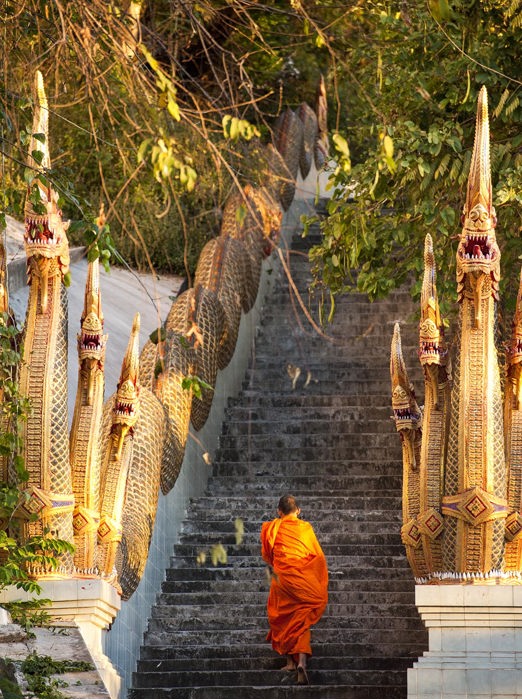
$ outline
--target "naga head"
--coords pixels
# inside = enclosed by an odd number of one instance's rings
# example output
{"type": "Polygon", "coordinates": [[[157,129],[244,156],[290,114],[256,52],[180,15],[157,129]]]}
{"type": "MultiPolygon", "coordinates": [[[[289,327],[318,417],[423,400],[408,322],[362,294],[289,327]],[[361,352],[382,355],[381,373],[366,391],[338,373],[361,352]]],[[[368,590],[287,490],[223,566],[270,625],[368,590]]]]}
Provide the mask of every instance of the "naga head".
{"type": "Polygon", "coordinates": [[[419,329],[419,357],[422,365],[438,365],[443,364],[447,353],[444,339],[443,326],[441,320],[436,287],[436,272],[432,238],[428,233],[425,238],[424,261],[424,275],[421,296],[421,317],[419,329]]]}
{"type": "Polygon", "coordinates": [[[50,276],[59,276],[62,280],[69,270],[69,247],[66,233],[69,223],[63,221],[61,212],[58,206],[58,196],[48,179],[48,172],[50,168],[50,157],[48,141],[48,105],[41,73],[37,70],[35,82],[36,95],[32,134],[29,148],[28,167],[35,173],[32,181],[29,185],[25,206],[25,225],[24,242],[30,278],[37,274],[41,279],[41,308],[44,313],[47,308],[47,282],[50,276]],[[32,259],[36,262],[36,266],[31,264],[32,259]],[[36,159],[36,153],[41,154],[36,159]]]}
{"type": "Polygon", "coordinates": [[[409,430],[414,430],[420,427],[422,415],[419,407],[416,401],[413,387],[409,380],[402,352],[400,331],[400,327],[397,322],[394,327],[394,331],[391,349],[390,370],[392,389],[392,405],[394,416],[394,421],[398,432],[409,430]]]}
{"type": "Polygon", "coordinates": [[[123,363],[112,412],[112,427],[111,432],[116,445],[115,459],[120,460],[125,438],[133,429],[138,419],[139,413],[139,395],[140,391],[139,380],[139,341],[140,315],[136,314],[134,320],[130,337],[123,363]]]}
{"type": "Polygon", "coordinates": [[[82,372],[87,382],[87,404],[92,406],[94,378],[95,371],[103,371],[107,336],[103,334],[103,326],[104,320],[101,305],[101,296],[99,282],[99,260],[97,259],[89,263],[87,277],[84,302],[84,308],[81,319],[81,330],[77,336],[79,360],[82,372]]]}
{"type": "Polygon", "coordinates": [[[481,88],[478,100],[474,146],[467,186],[466,200],[462,216],[462,232],[457,252],[457,278],[459,301],[463,298],[466,277],[470,280],[474,299],[477,325],[481,321],[478,312],[484,282],[488,277],[491,281],[491,292],[494,298],[498,298],[498,284],[500,277],[500,251],[495,236],[496,214],[492,202],[492,190],[490,166],[489,129],[487,94],[485,87],[481,88]]]}

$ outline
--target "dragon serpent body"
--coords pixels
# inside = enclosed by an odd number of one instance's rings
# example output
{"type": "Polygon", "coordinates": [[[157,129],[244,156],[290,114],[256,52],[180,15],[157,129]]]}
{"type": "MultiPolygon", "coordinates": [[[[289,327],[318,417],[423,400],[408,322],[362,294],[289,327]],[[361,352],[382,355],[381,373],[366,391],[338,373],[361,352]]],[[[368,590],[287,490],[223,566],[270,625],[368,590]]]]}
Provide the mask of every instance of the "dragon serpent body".
{"type": "Polygon", "coordinates": [[[98,533],[97,565],[102,574],[110,580],[116,567],[117,579],[124,599],[128,599],[135,590],[141,578],[147,559],[156,513],[162,465],[169,462],[171,445],[169,419],[162,404],[148,388],[139,386],[139,316],[136,316],[123,364],[117,392],[105,403],[101,430],[102,451],[100,518],[98,533]]]}
{"type": "Polygon", "coordinates": [[[521,296],[520,291],[509,353],[507,391],[503,402],[498,361],[494,338],[495,311],[500,275],[500,254],[495,235],[496,216],[492,201],[489,149],[489,126],[486,90],[482,87],[478,102],[476,132],[463,217],[463,228],[457,251],[457,288],[460,311],[453,370],[451,378],[436,293],[432,237],[426,239],[425,270],[421,302],[420,347],[419,355],[425,373],[425,403],[422,418],[414,400],[413,388],[408,380],[401,351],[399,327],[395,328],[391,358],[392,401],[396,426],[403,439],[404,484],[402,536],[413,571],[419,581],[502,580],[518,578],[521,567],[521,442],[520,400],[521,296]]]}
{"type": "MultiPolygon", "coordinates": [[[[262,262],[278,243],[283,208],[289,206],[295,190],[295,177],[303,136],[303,123],[294,112],[286,112],[273,139],[280,150],[269,144],[261,161],[274,164],[274,170],[266,174],[267,188],[247,185],[230,198],[224,209],[220,236],[206,245],[198,263],[194,287],[177,297],[156,337],[147,341],[139,357],[139,316],[135,318],[116,393],[104,403],[104,373],[107,338],[104,334],[98,263],[89,261],[84,305],[78,338],[78,389],[70,435],[67,430],[67,299],[64,282],[69,266],[68,243],[55,192],[43,180],[50,166],[46,101],[41,74],[37,73],[37,103],[33,133],[45,135],[43,146],[35,137],[30,149],[43,151],[43,158],[30,159],[29,165],[37,173],[27,197],[25,242],[30,289],[24,339],[24,361],[20,369],[21,392],[30,399],[31,411],[23,432],[23,453],[30,479],[15,516],[23,518],[25,535],[47,532],[75,544],[75,556],[64,557],[59,575],[100,576],[115,586],[127,600],[138,586],[147,559],[160,490],[165,494],[174,486],[183,460],[190,424],[199,431],[209,416],[218,369],[226,367],[234,352],[242,312],[248,312],[256,301],[262,262]]],[[[307,107],[299,109],[308,125],[309,142],[305,160],[308,168],[316,122],[307,107]]],[[[0,276],[0,311],[8,309],[7,294],[0,276]]],[[[4,481],[16,479],[5,460],[0,465],[4,481]]],[[[30,570],[37,577],[48,575],[52,570],[30,570]]]]}
{"type": "Polygon", "coordinates": [[[70,460],[75,501],[75,506],[73,518],[75,551],[74,561],[77,570],[83,572],[94,572],[100,505],[100,461],[101,457],[99,431],[104,398],[104,367],[107,336],[103,334],[103,318],[99,280],[99,262],[96,260],[89,264],[86,284],[84,309],[81,319],[81,328],[77,339],[79,364],[78,387],[70,435],[70,460]]]}

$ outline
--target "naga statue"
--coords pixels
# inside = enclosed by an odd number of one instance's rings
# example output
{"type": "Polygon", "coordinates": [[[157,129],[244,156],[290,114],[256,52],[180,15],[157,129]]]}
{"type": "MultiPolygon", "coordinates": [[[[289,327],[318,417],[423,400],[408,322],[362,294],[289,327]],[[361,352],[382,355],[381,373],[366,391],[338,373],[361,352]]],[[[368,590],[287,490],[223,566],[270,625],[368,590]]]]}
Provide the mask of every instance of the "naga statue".
{"type": "Polygon", "coordinates": [[[432,236],[425,237],[425,268],[421,298],[419,358],[424,371],[425,399],[423,411],[417,404],[413,387],[409,380],[402,352],[399,325],[395,326],[391,350],[392,403],[395,425],[401,437],[403,458],[403,523],[401,533],[411,567],[418,583],[469,582],[518,582],[522,577],[522,418],[520,410],[522,351],[522,285],[519,291],[511,341],[508,348],[506,389],[503,398],[494,329],[500,277],[500,251],[495,236],[496,216],[493,205],[490,166],[487,93],[483,86],[478,97],[475,139],[462,218],[463,227],[457,250],[457,293],[460,310],[454,350],[451,357],[446,346],[437,296],[432,236]]]}
{"type": "MultiPolygon", "coordinates": [[[[196,271],[195,285],[174,300],[164,324],[139,353],[139,316],[135,317],[116,392],[105,401],[104,359],[111,340],[105,335],[98,260],[89,262],[78,340],[78,386],[70,434],[67,427],[67,361],[68,331],[67,286],[69,267],[68,224],[63,219],[52,184],[48,132],[48,107],[42,76],[37,71],[35,109],[28,165],[34,175],[28,190],[25,211],[25,247],[30,290],[23,336],[24,358],[18,371],[21,394],[29,399],[31,408],[22,429],[23,454],[28,477],[14,516],[21,521],[24,538],[39,533],[74,543],[75,553],[62,556],[60,568],[44,567],[27,571],[37,579],[60,577],[96,577],[109,581],[127,600],[137,588],[146,564],[160,491],[165,495],[173,488],[181,467],[190,428],[201,430],[209,415],[218,370],[225,368],[234,354],[242,312],[249,312],[256,300],[263,261],[278,244],[282,213],[292,200],[296,184],[287,177],[301,156],[288,134],[292,133],[302,142],[303,124],[294,112],[286,112],[274,144],[266,147],[265,161],[275,165],[265,187],[246,186],[231,196],[224,209],[221,235],[204,246],[196,271]]],[[[9,306],[5,275],[5,252],[0,244],[0,310],[10,323],[9,306]]],[[[311,110],[302,105],[299,111],[314,138],[318,133],[311,110]]],[[[17,483],[5,458],[0,462],[3,482],[17,483]]],[[[307,158],[315,150],[308,143],[307,158]]],[[[105,223],[101,212],[98,225],[105,223]]],[[[322,125],[326,119],[322,104],[322,125]]]]}
{"type": "MultiPolygon", "coordinates": [[[[19,380],[21,394],[30,398],[31,410],[22,428],[23,451],[28,478],[27,488],[17,514],[28,516],[24,529],[28,535],[49,531],[54,536],[73,543],[73,527],[72,523],[74,500],[69,455],[67,421],[67,349],[68,329],[67,296],[65,282],[69,269],[69,246],[66,232],[68,226],[63,220],[58,204],[58,197],[46,176],[51,164],[48,143],[48,106],[41,73],[36,74],[36,90],[37,98],[32,135],[29,150],[29,165],[36,173],[26,198],[24,243],[27,260],[27,270],[30,287],[23,342],[24,351],[19,380]],[[36,521],[28,517],[33,514],[39,515],[36,521]],[[37,162],[36,151],[41,155],[37,162]]],[[[64,572],[72,572],[72,560],[68,557],[63,560],[64,572]]]]}

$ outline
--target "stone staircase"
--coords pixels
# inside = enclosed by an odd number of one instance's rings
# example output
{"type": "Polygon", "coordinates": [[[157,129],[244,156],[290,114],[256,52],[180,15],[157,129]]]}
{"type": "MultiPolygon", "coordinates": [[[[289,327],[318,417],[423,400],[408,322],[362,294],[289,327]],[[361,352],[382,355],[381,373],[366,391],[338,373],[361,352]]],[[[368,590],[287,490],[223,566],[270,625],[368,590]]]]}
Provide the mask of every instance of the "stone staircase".
{"type": "MultiPolygon", "coordinates": [[[[290,294],[283,274],[264,310],[263,322],[242,394],[230,405],[211,479],[205,496],[190,503],[181,536],[151,617],[129,696],[133,699],[280,699],[299,694],[300,699],[402,699],[406,697],[406,670],[427,647],[427,636],[414,605],[414,583],[400,539],[402,465],[400,443],[390,418],[389,348],[395,319],[410,320],[414,309],[406,292],[395,293],[383,302],[371,304],[361,296],[351,295],[339,300],[334,326],[328,329],[334,344],[313,333],[290,294]],[[328,560],[330,578],[328,610],[312,632],[313,657],[309,664],[310,687],[298,687],[279,669],[284,663],[264,640],[268,629],[265,608],[269,584],[258,544],[261,522],[275,517],[278,498],[286,492],[296,495],[304,518],[312,522],[328,560]],[[227,563],[215,564],[211,559],[212,546],[220,544],[227,550],[227,563]],[[245,535],[236,543],[236,517],[242,520],[245,535]],[[197,556],[207,551],[206,562],[198,565],[197,556]]],[[[310,275],[305,252],[310,240],[294,239],[291,267],[294,280],[305,297],[310,275]]],[[[415,326],[403,329],[403,349],[413,369],[416,352],[415,326]]],[[[413,373],[420,390],[420,370],[413,373]]]]}

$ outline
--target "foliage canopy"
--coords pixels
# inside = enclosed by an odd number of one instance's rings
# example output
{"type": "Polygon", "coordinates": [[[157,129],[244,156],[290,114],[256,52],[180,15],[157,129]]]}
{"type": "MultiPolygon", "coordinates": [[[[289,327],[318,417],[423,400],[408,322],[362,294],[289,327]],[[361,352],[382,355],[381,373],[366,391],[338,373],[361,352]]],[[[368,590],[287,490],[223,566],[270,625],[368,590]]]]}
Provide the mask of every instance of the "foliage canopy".
{"type": "Polygon", "coordinates": [[[182,3],[170,0],[68,0],[6,0],[2,9],[2,76],[0,80],[0,138],[2,142],[4,207],[19,215],[23,193],[24,134],[30,127],[32,73],[37,67],[43,72],[51,105],[51,143],[56,177],[68,216],[89,223],[88,243],[99,240],[94,220],[102,203],[120,254],[139,266],[179,272],[192,270],[202,245],[218,231],[222,207],[235,182],[252,175],[248,144],[268,137],[270,125],[283,108],[312,100],[320,72],[325,74],[330,102],[330,122],[338,163],[332,182],[334,192],[320,245],[313,250],[317,286],[338,293],[356,289],[378,298],[411,277],[420,278],[424,235],[432,233],[440,270],[439,283],[444,298],[453,284],[454,246],[472,146],[476,94],[485,83],[490,101],[493,176],[504,271],[517,262],[520,225],[522,119],[519,34],[522,23],[521,0],[350,0],[342,6],[332,0],[266,0],[205,0],[182,3]]]}
{"type": "Polygon", "coordinates": [[[359,13],[360,29],[366,40],[349,38],[342,47],[350,68],[343,77],[347,118],[344,134],[350,146],[351,167],[339,167],[333,177],[334,195],[328,207],[331,215],[322,225],[324,239],[313,251],[318,286],[327,286],[334,294],[357,289],[376,299],[410,279],[416,280],[415,291],[420,292],[424,236],[429,232],[433,238],[439,273],[439,295],[447,301],[453,300],[456,244],[472,150],[477,93],[483,84],[489,90],[493,195],[499,221],[497,232],[503,256],[503,273],[517,284],[522,208],[522,105],[520,101],[520,33],[522,2],[442,0],[424,3],[371,2],[359,13]]]}
{"type": "Polygon", "coordinates": [[[54,170],[50,175],[61,194],[66,215],[84,222],[71,228],[78,236],[88,223],[90,242],[97,237],[94,222],[101,203],[120,254],[139,266],[179,272],[192,269],[204,242],[219,230],[221,209],[232,188],[250,169],[245,144],[258,134],[267,135],[269,122],[298,95],[302,102],[305,85],[312,97],[326,51],[315,44],[316,33],[300,4],[271,0],[266,6],[244,0],[194,2],[77,0],[6,0],[1,10],[1,49],[3,69],[0,79],[0,138],[4,155],[3,168],[4,208],[20,217],[25,189],[23,180],[24,132],[30,132],[32,107],[31,88],[35,69],[42,71],[50,107],[50,144],[54,170]],[[295,61],[306,67],[298,72],[295,61]]]}

